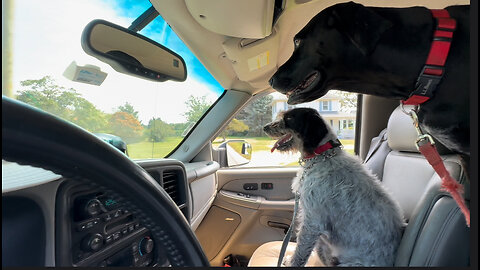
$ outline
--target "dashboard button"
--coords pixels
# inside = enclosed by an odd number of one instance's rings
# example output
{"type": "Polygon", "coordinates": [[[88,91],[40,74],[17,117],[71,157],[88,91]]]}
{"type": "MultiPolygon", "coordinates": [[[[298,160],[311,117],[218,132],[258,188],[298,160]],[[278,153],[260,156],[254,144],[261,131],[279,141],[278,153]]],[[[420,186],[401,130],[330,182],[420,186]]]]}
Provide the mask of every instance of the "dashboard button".
{"type": "Polygon", "coordinates": [[[115,218],[120,217],[122,214],[122,210],[120,209],[116,211],[115,210],[114,217],[115,218]]]}
{"type": "Polygon", "coordinates": [[[108,244],[112,242],[113,240],[113,235],[108,235],[107,237],[106,235],[105,242],[107,244],[108,244]]]}
{"type": "Polygon", "coordinates": [[[152,252],[154,247],[154,243],[152,239],[151,238],[147,236],[142,239],[139,244],[139,252],[141,256],[143,256],[152,252]]]}
{"type": "Polygon", "coordinates": [[[83,249],[87,251],[96,251],[100,250],[103,246],[103,236],[100,234],[88,234],[84,239],[82,245],[83,249]]]}
{"type": "Polygon", "coordinates": [[[93,216],[100,214],[102,210],[101,209],[101,202],[97,199],[93,199],[88,201],[85,207],[85,210],[88,215],[93,216]]]}
{"type": "Polygon", "coordinates": [[[120,238],[121,234],[120,232],[115,232],[113,235],[113,240],[116,240],[120,238]]]}
{"type": "Polygon", "coordinates": [[[107,222],[111,220],[112,220],[112,218],[111,214],[106,214],[103,218],[104,221],[107,222]]]}

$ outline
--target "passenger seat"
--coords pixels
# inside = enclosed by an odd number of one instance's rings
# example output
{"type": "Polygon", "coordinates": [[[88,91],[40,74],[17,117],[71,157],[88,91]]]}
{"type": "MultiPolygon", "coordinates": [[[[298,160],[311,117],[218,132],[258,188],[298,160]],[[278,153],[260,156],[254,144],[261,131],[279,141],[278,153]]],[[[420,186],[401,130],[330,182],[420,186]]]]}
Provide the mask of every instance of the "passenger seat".
{"type": "MultiPolygon", "coordinates": [[[[398,108],[391,115],[388,123],[386,135],[388,144],[387,148],[372,154],[371,162],[376,161],[375,170],[385,187],[399,203],[403,211],[405,218],[408,223],[397,252],[395,266],[469,266],[469,229],[466,225],[464,216],[449,194],[441,190],[441,180],[430,165],[418,151],[414,144],[417,135],[410,118],[398,108]],[[380,159],[375,155],[384,156],[380,159]]],[[[261,245],[253,254],[248,266],[275,266],[282,241],[276,241],[261,245]]],[[[445,147],[438,145],[437,147],[444,160],[447,169],[456,180],[465,185],[465,195],[468,206],[469,203],[469,186],[458,156],[450,153],[445,147]]],[[[314,252],[306,266],[322,266],[321,262],[314,252]]],[[[290,242],[285,256],[292,255],[295,248],[296,243],[290,242]]]]}

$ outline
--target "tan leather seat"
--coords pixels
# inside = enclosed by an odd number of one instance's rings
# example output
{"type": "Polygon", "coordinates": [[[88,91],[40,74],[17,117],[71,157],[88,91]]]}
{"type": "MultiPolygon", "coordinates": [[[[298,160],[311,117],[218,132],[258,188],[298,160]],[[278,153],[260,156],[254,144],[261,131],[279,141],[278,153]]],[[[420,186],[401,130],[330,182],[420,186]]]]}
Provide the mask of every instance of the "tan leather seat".
{"type": "MultiPolygon", "coordinates": [[[[280,252],[282,241],[271,241],[273,242],[268,242],[262,245],[256,249],[251,258],[248,265],[249,267],[253,266],[258,267],[267,267],[276,266],[280,252]]],[[[305,265],[308,266],[324,266],[323,264],[314,251],[305,265]]],[[[287,247],[285,254],[285,258],[292,255],[296,247],[296,243],[290,242],[287,247]]]]}
{"type": "MultiPolygon", "coordinates": [[[[465,221],[458,208],[449,195],[440,189],[441,180],[433,169],[415,147],[414,142],[417,135],[409,117],[397,108],[390,117],[387,129],[388,145],[391,149],[381,162],[382,169],[379,177],[386,188],[399,203],[409,224],[406,229],[399,248],[395,265],[400,266],[465,266],[469,264],[469,230],[465,225],[465,221]]],[[[276,266],[282,242],[275,241],[261,245],[253,254],[248,266],[276,266]]],[[[448,152],[446,148],[439,145],[437,147],[444,160],[446,167],[454,178],[463,184],[467,184],[465,176],[459,157],[448,152]]],[[[314,251],[307,266],[319,266],[323,265],[314,251]]],[[[291,242],[285,256],[293,254],[296,244],[291,242]]],[[[466,185],[466,199],[469,200],[468,185],[466,185]]]]}

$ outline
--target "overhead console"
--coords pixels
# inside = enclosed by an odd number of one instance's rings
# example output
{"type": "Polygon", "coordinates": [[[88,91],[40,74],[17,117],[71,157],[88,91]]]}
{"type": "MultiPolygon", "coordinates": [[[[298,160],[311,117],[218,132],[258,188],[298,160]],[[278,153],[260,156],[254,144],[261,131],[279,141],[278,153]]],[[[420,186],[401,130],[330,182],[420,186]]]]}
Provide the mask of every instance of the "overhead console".
{"type": "Polygon", "coordinates": [[[233,0],[206,0],[202,1],[192,0],[185,0],[186,5],[193,18],[201,25],[205,28],[213,32],[228,36],[243,38],[254,38],[259,39],[270,35],[274,19],[275,1],[271,0],[260,1],[256,0],[245,0],[241,1],[233,0]]]}

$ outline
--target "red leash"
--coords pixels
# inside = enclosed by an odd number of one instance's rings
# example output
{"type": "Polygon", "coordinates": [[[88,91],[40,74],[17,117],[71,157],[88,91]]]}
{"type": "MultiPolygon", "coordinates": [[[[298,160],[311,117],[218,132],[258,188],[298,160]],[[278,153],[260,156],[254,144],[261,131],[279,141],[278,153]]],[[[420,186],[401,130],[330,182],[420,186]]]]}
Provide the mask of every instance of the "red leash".
{"type": "Polygon", "coordinates": [[[401,102],[402,110],[411,116],[415,127],[419,136],[416,141],[416,145],[418,149],[425,157],[442,180],[442,189],[450,193],[457,204],[460,208],[466,219],[467,226],[470,226],[470,213],[465,203],[463,196],[464,189],[462,185],[452,178],[450,174],[446,169],[442,160],[434,144],[433,138],[427,134],[423,134],[419,127],[416,111],[421,104],[429,100],[433,95],[433,93],[443,77],[445,72],[444,67],[447,59],[456,25],[455,19],[451,18],[447,10],[443,9],[439,10],[431,10],[433,16],[436,20],[436,28],[433,35],[433,39],[428,57],[424,66],[416,82],[415,89],[407,100],[401,102]],[[415,105],[415,109],[411,110],[410,113],[403,110],[403,105],[415,105]]]}
{"type": "Polygon", "coordinates": [[[428,134],[423,134],[419,126],[418,118],[416,113],[416,109],[413,109],[408,113],[403,109],[403,104],[401,104],[402,110],[410,115],[413,121],[414,126],[418,134],[418,137],[416,141],[416,147],[425,157],[429,163],[442,180],[442,190],[444,190],[451,194],[452,197],[460,208],[465,217],[467,226],[470,227],[470,212],[466,205],[463,195],[464,190],[463,186],[454,179],[446,169],[442,159],[437,150],[433,138],[428,134]]]}
{"type": "Polygon", "coordinates": [[[450,174],[446,169],[442,160],[435,146],[428,142],[420,146],[419,147],[420,152],[425,156],[427,160],[442,180],[442,189],[450,193],[453,198],[457,204],[460,208],[466,219],[467,226],[470,227],[470,214],[469,210],[466,205],[463,196],[463,186],[457,182],[452,178],[450,174]]]}

